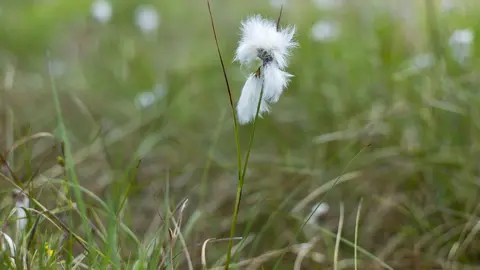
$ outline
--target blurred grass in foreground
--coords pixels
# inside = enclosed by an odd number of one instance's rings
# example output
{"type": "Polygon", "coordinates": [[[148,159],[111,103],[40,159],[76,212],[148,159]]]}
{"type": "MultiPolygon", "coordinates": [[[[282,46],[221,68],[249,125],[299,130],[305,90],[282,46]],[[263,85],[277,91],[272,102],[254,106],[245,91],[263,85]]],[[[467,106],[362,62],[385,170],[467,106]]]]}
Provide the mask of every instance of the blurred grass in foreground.
{"type": "MultiPolygon", "coordinates": [[[[14,177],[4,168],[1,184],[0,216],[4,222],[1,230],[11,236],[17,247],[14,260],[18,268],[26,262],[33,270],[52,267],[105,269],[109,264],[111,268],[155,269],[159,266],[188,270],[187,257],[197,269],[202,266],[202,247],[205,243],[207,268],[224,264],[236,187],[236,157],[232,120],[205,1],[145,1],[159,12],[160,24],[155,33],[142,33],[134,23],[135,2],[115,1],[109,23],[99,23],[90,16],[91,1],[71,1],[26,1],[1,3],[0,27],[1,117],[1,149],[9,161],[14,177]],[[28,223],[22,231],[15,228],[17,214],[11,211],[18,199],[10,197],[16,177],[31,197],[27,212],[28,223]],[[65,157],[61,147],[62,133],[55,111],[51,75],[56,86],[71,153],[65,157]],[[81,185],[87,216],[81,214],[80,200],[71,193],[75,190],[74,174],[81,185]],[[80,239],[88,240],[85,228],[91,228],[92,240],[84,244],[91,251],[85,259],[80,239]]],[[[258,121],[237,228],[238,246],[233,260],[255,268],[271,269],[288,245],[292,245],[279,264],[281,269],[292,269],[311,240],[309,251],[302,263],[304,269],[332,268],[339,220],[343,220],[341,238],[354,243],[358,226],[358,269],[380,269],[379,264],[367,256],[367,252],[395,269],[463,269],[479,267],[478,212],[479,105],[478,42],[457,49],[449,39],[456,30],[467,29],[479,35],[478,4],[461,0],[455,9],[443,12],[439,2],[426,1],[349,3],[337,8],[320,9],[308,1],[291,2],[285,7],[282,23],[297,25],[300,48],[295,50],[289,71],[295,75],[289,88],[269,115],[258,121]],[[331,210],[304,229],[299,230],[314,203],[328,202],[331,210]],[[362,208],[357,222],[357,209],[362,198],[362,208]]],[[[240,20],[256,12],[275,19],[279,10],[253,1],[211,2],[221,48],[236,100],[245,78],[237,64],[230,64],[238,39],[240,20]]],[[[337,268],[353,269],[354,248],[342,241],[338,254],[337,268]]],[[[239,128],[243,151],[248,143],[251,126],[239,128]]],[[[8,251],[3,253],[2,268],[9,265],[8,251]]]]}

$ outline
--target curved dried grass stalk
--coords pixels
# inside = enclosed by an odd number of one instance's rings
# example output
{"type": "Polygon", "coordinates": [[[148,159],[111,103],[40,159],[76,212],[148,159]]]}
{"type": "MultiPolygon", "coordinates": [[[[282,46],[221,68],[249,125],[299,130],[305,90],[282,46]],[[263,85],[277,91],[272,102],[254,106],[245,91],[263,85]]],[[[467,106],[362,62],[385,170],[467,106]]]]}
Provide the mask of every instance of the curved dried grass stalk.
{"type": "Polygon", "coordinates": [[[207,243],[213,240],[215,240],[215,238],[210,238],[206,240],[205,240],[203,244],[202,243],[201,258],[202,267],[205,269],[207,269],[206,254],[206,247],[207,243]]]}

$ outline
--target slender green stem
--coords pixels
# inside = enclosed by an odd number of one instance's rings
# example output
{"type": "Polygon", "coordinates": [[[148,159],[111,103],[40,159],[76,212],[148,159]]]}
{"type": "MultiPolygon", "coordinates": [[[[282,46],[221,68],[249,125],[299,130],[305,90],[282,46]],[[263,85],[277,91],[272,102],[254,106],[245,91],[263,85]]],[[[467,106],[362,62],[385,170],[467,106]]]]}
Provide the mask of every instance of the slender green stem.
{"type": "MultiPolygon", "coordinates": [[[[238,184],[234,211],[233,216],[230,236],[232,240],[235,236],[236,224],[238,218],[238,214],[240,207],[241,199],[243,191],[244,181],[250,155],[254,137],[256,124],[258,117],[263,96],[263,87],[262,87],[257,105],[256,113],[254,118],[252,130],[248,147],[246,154],[245,162],[241,171],[241,175],[240,175],[238,184]]],[[[231,254],[231,250],[233,246],[233,241],[230,239],[229,243],[225,268],[227,270],[229,266],[231,254]]]]}
{"type": "MultiPolygon", "coordinates": [[[[211,24],[212,29],[218,54],[228,93],[230,105],[232,112],[233,117],[235,138],[237,154],[238,183],[237,190],[237,196],[236,200],[234,213],[238,212],[237,209],[240,203],[241,192],[243,188],[242,169],[242,160],[240,146],[239,132],[238,123],[235,110],[235,106],[233,100],[231,89],[229,83],[228,78],[223,60],[219,46],[214,23],[213,16],[211,10],[210,2],[211,1],[207,0],[207,7],[208,7],[211,24]]],[[[231,252],[233,245],[233,239],[235,232],[235,226],[237,218],[237,214],[234,214],[231,230],[231,239],[229,242],[226,264],[225,268],[227,269],[230,262],[231,252]]]]}
{"type": "Polygon", "coordinates": [[[256,114],[253,123],[252,131],[251,133],[248,147],[242,172],[242,180],[244,179],[246,172],[249,159],[251,151],[251,146],[252,148],[255,133],[256,125],[257,120],[263,96],[263,91],[264,93],[263,87],[262,87],[259,99],[257,106],[256,114]]]}

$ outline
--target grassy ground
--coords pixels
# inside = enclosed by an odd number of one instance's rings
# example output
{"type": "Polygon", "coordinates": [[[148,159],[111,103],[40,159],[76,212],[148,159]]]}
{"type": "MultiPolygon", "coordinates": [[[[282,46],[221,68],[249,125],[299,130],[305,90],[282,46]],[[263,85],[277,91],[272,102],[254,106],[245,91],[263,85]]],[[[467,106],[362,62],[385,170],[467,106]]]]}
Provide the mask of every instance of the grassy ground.
{"type": "MultiPolygon", "coordinates": [[[[333,9],[319,8],[308,1],[290,1],[284,9],[282,24],[295,24],[300,47],[294,51],[288,71],[296,76],[270,114],[257,121],[234,238],[229,238],[238,180],[237,152],[232,114],[205,1],[149,1],[160,12],[160,24],[155,33],[143,34],[133,22],[134,1],[116,0],[110,22],[101,24],[90,17],[90,1],[71,1],[12,1],[1,4],[0,25],[1,117],[0,140],[3,156],[8,162],[0,176],[0,207],[1,231],[11,237],[17,248],[11,253],[3,240],[0,268],[54,269],[61,268],[124,269],[223,269],[230,239],[233,244],[232,269],[455,269],[480,269],[478,158],[480,154],[480,113],[478,43],[473,42],[464,60],[459,62],[455,49],[448,41],[456,29],[470,29],[474,34],[479,33],[478,4],[460,0],[452,11],[443,11],[439,1],[393,1],[387,5],[380,1],[353,2],[333,9]],[[311,28],[321,19],[339,34],[328,40],[316,40],[311,28]],[[323,202],[329,204],[329,212],[305,224],[313,205],[323,202]],[[138,109],[138,94],[152,90],[158,97],[153,104],[138,109]]],[[[245,79],[240,67],[232,61],[239,36],[240,21],[255,12],[276,19],[280,10],[262,1],[211,1],[220,48],[235,102],[245,79]]],[[[240,151],[244,161],[253,125],[239,126],[240,151]]]]}

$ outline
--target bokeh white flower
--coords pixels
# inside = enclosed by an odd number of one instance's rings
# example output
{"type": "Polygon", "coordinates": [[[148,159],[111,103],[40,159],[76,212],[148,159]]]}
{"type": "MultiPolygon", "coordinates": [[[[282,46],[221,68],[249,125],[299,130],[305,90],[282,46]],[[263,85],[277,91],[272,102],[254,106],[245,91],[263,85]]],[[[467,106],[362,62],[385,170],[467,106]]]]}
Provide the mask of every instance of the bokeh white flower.
{"type": "Polygon", "coordinates": [[[234,60],[239,62],[243,66],[249,66],[260,60],[260,66],[255,68],[256,70],[250,73],[242,91],[237,107],[238,120],[240,124],[244,124],[248,123],[254,119],[256,114],[258,103],[261,96],[261,92],[263,87],[263,94],[258,115],[269,112],[269,103],[276,103],[288,84],[292,75],[283,70],[287,67],[288,61],[292,48],[297,47],[298,43],[293,40],[295,32],[295,27],[291,26],[284,28],[277,28],[276,22],[264,19],[260,16],[256,15],[243,22],[241,27],[242,37],[239,43],[234,60]]]}
{"type": "Polygon", "coordinates": [[[282,7],[283,6],[284,8],[287,4],[288,6],[289,0],[269,0],[270,4],[273,8],[277,8],[278,9],[282,7]]]}
{"type": "Polygon", "coordinates": [[[449,40],[449,44],[451,48],[453,58],[460,63],[464,63],[471,55],[471,48],[474,41],[474,32],[470,29],[459,29],[454,31],[449,40]]]}
{"type": "Polygon", "coordinates": [[[155,7],[150,5],[139,5],[135,10],[135,24],[139,27],[141,31],[145,33],[149,33],[155,31],[158,27],[160,23],[160,17],[155,7]]]}
{"type": "Polygon", "coordinates": [[[318,20],[312,27],[312,38],[317,41],[330,41],[335,40],[339,36],[340,32],[339,26],[335,23],[330,21],[322,20],[318,20]]]}
{"type": "Polygon", "coordinates": [[[456,2],[453,0],[441,0],[440,3],[440,11],[444,12],[448,12],[451,11],[457,7],[458,3],[454,3],[456,2]]]}
{"type": "Polygon", "coordinates": [[[135,98],[135,102],[134,102],[137,109],[144,109],[151,106],[152,105],[157,101],[164,97],[166,95],[167,91],[164,87],[164,86],[160,84],[156,84],[153,88],[152,90],[142,92],[137,94],[135,98]]]}
{"type": "Polygon", "coordinates": [[[101,23],[106,23],[110,20],[112,16],[113,10],[112,6],[110,2],[105,0],[94,0],[91,6],[91,11],[92,17],[96,20],[101,23]]]}
{"type": "Polygon", "coordinates": [[[147,92],[142,92],[138,94],[137,95],[135,99],[135,106],[139,109],[145,108],[150,106],[156,101],[156,97],[154,93],[149,91],[147,92]]]}
{"type": "Polygon", "coordinates": [[[331,10],[340,7],[341,3],[342,5],[342,0],[313,0],[313,4],[319,9],[324,10],[331,10]]]}
{"type": "Polygon", "coordinates": [[[323,202],[321,203],[317,203],[312,206],[310,214],[307,216],[308,220],[307,223],[314,224],[316,224],[318,219],[328,213],[328,212],[330,208],[328,204],[323,202]]]}

